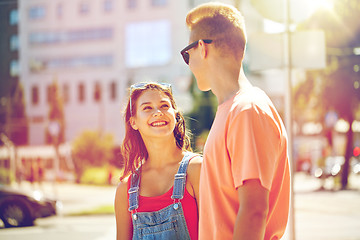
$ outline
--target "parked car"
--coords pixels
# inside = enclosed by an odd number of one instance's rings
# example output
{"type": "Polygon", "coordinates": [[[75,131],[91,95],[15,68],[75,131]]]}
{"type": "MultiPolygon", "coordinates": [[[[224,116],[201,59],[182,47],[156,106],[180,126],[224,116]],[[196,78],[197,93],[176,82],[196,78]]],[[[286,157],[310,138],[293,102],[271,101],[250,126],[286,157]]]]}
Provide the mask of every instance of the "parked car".
{"type": "Polygon", "coordinates": [[[350,161],[352,172],[355,174],[360,174],[360,157],[358,156],[359,157],[355,157],[351,158],[351,161],[350,161]]]}
{"type": "Polygon", "coordinates": [[[342,156],[330,156],[326,158],[323,166],[317,166],[314,170],[314,176],[318,178],[324,178],[333,177],[337,176],[340,172],[342,168],[345,161],[345,158],[342,156]]]}
{"type": "Polygon", "coordinates": [[[44,197],[40,191],[35,191],[31,194],[15,189],[11,187],[0,184],[0,218],[3,222],[5,227],[16,227],[29,226],[33,225],[35,219],[40,218],[56,215],[57,213],[57,206],[59,203],[57,200],[44,197]]]}

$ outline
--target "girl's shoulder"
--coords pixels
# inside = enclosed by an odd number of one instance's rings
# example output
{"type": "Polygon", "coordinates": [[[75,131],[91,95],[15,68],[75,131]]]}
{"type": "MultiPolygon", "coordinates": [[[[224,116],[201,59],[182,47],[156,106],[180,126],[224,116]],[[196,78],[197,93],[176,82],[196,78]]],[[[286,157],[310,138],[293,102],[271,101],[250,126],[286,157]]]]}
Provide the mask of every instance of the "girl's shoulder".
{"type": "Polygon", "coordinates": [[[192,165],[200,165],[201,167],[201,164],[203,160],[203,159],[202,155],[195,153],[194,152],[194,156],[190,159],[189,166],[192,165]]]}
{"type": "Polygon", "coordinates": [[[187,173],[190,177],[193,175],[197,176],[196,177],[200,175],[200,172],[203,159],[201,155],[195,155],[190,161],[188,166],[187,173]]]}
{"type": "Polygon", "coordinates": [[[128,191],[129,185],[128,187],[129,181],[128,183],[129,179],[129,178],[126,179],[122,181],[117,185],[115,198],[119,198],[119,199],[123,198],[127,199],[128,191]]]}

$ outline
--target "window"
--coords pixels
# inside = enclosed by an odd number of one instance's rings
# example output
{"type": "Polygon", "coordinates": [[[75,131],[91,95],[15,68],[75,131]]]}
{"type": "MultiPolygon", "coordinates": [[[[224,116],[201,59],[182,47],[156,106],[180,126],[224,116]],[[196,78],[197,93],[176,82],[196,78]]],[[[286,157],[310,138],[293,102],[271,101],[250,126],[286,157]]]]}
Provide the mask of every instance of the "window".
{"type": "Polygon", "coordinates": [[[32,59],[32,63],[29,67],[30,71],[35,72],[48,70],[65,69],[63,68],[72,69],[77,69],[85,67],[97,68],[104,67],[108,67],[113,65],[113,55],[100,55],[98,56],[89,56],[69,58],[44,59],[32,59]]]}
{"type": "Polygon", "coordinates": [[[63,99],[64,103],[68,103],[70,100],[70,91],[69,86],[66,82],[63,86],[63,99]]]}
{"type": "Polygon", "coordinates": [[[31,101],[33,105],[37,105],[39,102],[39,90],[37,86],[33,86],[32,88],[31,97],[31,101]]]}
{"type": "Polygon", "coordinates": [[[125,42],[126,46],[125,57],[125,63],[127,67],[132,68],[139,67],[158,66],[167,64],[171,59],[172,52],[171,43],[171,23],[167,20],[160,20],[156,21],[140,22],[127,24],[125,31],[125,42]]]}
{"type": "Polygon", "coordinates": [[[18,35],[12,35],[10,38],[10,49],[13,51],[15,51],[19,50],[19,40],[18,35]]]}
{"type": "Polygon", "coordinates": [[[101,90],[101,86],[99,82],[97,82],[96,84],[95,82],[94,93],[94,101],[96,102],[100,102],[101,100],[102,91],[101,90]]]}
{"type": "Polygon", "coordinates": [[[153,6],[165,6],[167,4],[167,0],[151,0],[152,7],[153,6]]]}
{"type": "Polygon", "coordinates": [[[56,12],[57,18],[61,19],[63,15],[63,4],[61,3],[59,3],[56,8],[56,12]]]}
{"type": "Polygon", "coordinates": [[[30,33],[29,37],[29,41],[31,45],[38,44],[54,44],[70,42],[88,41],[95,40],[100,40],[111,39],[113,36],[113,29],[108,27],[102,28],[82,29],[67,31],[54,31],[48,32],[34,32],[30,33]]]}
{"type": "Polygon", "coordinates": [[[104,0],[103,3],[103,8],[105,12],[111,12],[113,9],[113,0],[104,0]]]}
{"type": "Polygon", "coordinates": [[[80,83],[78,87],[78,101],[81,103],[85,101],[85,87],[83,83],[80,83]]]}
{"type": "Polygon", "coordinates": [[[110,99],[112,100],[116,100],[117,96],[117,86],[116,82],[112,82],[110,85],[110,99]]]}
{"type": "Polygon", "coordinates": [[[46,11],[44,7],[42,6],[34,6],[29,9],[29,18],[33,20],[37,20],[42,19],[45,17],[46,13],[46,11]]]}
{"type": "Polygon", "coordinates": [[[127,6],[129,9],[133,9],[137,7],[137,0],[127,0],[127,6]]]}
{"type": "Polygon", "coordinates": [[[20,68],[18,60],[12,60],[10,63],[10,76],[14,77],[19,76],[20,68]]]}
{"type": "Polygon", "coordinates": [[[85,15],[89,13],[90,11],[90,7],[88,2],[82,2],[81,4],[80,2],[79,9],[80,14],[85,15]]]}
{"type": "Polygon", "coordinates": [[[45,63],[48,69],[69,68],[91,67],[101,67],[108,66],[112,65],[113,61],[113,57],[109,55],[105,55],[101,56],[90,56],[74,58],[65,58],[53,59],[45,61],[45,63]]]}
{"type": "MultiPolygon", "coordinates": [[[[70,31],[66,33],[65,32],[66,40],[70,42],[81,41],[104,39],[110,39],[113,35],[113,29],[111,28],[95,28],[93,29],[83,29],[71,31],[70,31]]],[[[63,35],[65,34],[58,33],[58,35],[63,35]]]]}
{"type": "Polygon", "coordinates": [[[10,16],[9,14],[10,20],[9,18],[10,25],[14,25],[18,24],[19,20],[18,15],[18,10],[15,9],[10,11],[10,16]]]}

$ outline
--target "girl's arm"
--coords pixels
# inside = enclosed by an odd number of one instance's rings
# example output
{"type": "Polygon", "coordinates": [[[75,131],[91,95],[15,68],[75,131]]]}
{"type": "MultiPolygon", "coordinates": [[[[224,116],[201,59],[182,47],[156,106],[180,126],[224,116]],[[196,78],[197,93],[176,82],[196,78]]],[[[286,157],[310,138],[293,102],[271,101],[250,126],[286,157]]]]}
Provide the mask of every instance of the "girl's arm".
{"type": "Polygon", "coordinates": [[[192,191],[188,188],[189,193],[196,199],[198,207],[199,205],[199,184],[201,167],[202,161],[202,157],[199,157],[197,156],[190,161],[187,172],[188,176],[188,179],[191,186],[192,191]]]}
{"type": "Polygon", "coordinates": [[[128,204],[127,183],[125,182],[121,182],[118,186],[116,190],[115,200],[114,205],[115,211],[117,236],[117,240],[128,240],[132,239],[132,224],[131,215],[129,211],[128,210],[128,204]]]}

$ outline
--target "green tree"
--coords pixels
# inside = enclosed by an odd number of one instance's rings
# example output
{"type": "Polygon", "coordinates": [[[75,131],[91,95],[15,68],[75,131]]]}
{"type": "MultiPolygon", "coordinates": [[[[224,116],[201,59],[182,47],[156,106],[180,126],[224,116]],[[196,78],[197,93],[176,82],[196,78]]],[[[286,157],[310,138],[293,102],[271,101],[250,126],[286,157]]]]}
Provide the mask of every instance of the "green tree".
{"type": "MultiPolygon", "coordinates": [[[[360,14],[360,2],[356,0],[344,0],[340,1],[335,1],[333,10],[322,10],[317,12],[309,19],[300,25],[299,29],[320,29],[325,30],[327,55],[327,66],[325,70],[309,71],[307,80],[302,87],[299,87],[295,93],[295,101],[300,108],[301,96],[313,96],[315,88],[310,87],[315,84],[314,80],[322,82],[317,84],[321,89],[318,96],[317,109],[324,109],[320,113],[320,118],[324,119],[326,112],[332,109],[336,111],[340,118],[343,118],[351,124],[355,117],[355,112],[358,107],[360,98],[360,93],[359,80],[360,76],[359,71],[360,56],[355,54],[353,50],[356,47],[360,47],[360,23],[357,19],[360,14]]],[[[343,190],[348,186],[349,163],[352,156],[353,142],[353,133],[351,127],[346,135],[347,141],[345,152],[345,162],[342,169],[341,180],[343,190]]]]}
{"type": "Polygon", "coordinates": [[[78,183],[85,169],[89,167],[96,167],[103,166],[110,163],[114,158],[114,139],[113,135],[109,134],[101,134],[100,132],[87,130],[81,134],[73,141],[72,146],[72,150],[75,167],[76,173],[76,178],[78,183]]]}
{"type": "Polygon", "coordinates": [[[48,97],[49,103],[49,110],[48,114],[49,126],[45,131],[46,137],[46,143],[50,144],[54,144],[57,145],[63,143],[65,140],[65,122],[63,102],[59,89],[58,84],[56,80],[54,80],[52,84],[49,87],[48,97]],[[57,133],[52,132],[51,127],[54,127],[58,129],[54,130],[57,133]]]}
{"type": "Polygon", "coordinates": [[[10,140],[16,145],[14,146],[24,145],[28,144],[28,123],[25,108],[24,93],[23,88],[20,82],[17,82],[11,90],[10,97],[10,103],[9,116],[8,129],[8,133],[10,140]]]}
{"type": "Polygon", "coordinates": [[[298,125],[300,130],[304,124],[310,121],[321,122],[325,113],[324,109],[322,107],[322,103],[319,99],[319,95],[321,95],[323,90],[321,78],[313,72],[307,74],[305,80],[301,82],[294,86],[293,91],[293,114],[294,120],[298,125]]]}
{"type": "MultiPolygon", "coordinates": [[[[193,134],[192,144],[194,145],[196,142],[196,138],[204,136],[204,132],[208,132],[212,125],[215,115],[217,105],[217,101],[215,95],[211,91],[203,92],[198,90],[195,78],[193,76],[192,82],[190,88],[190,92],[193,98],[193,107],[192,111],[188,114],[188,124],[189,128],[193,134]]],[[[195,148],[197,146],[192,146],[195,148]]]]}

